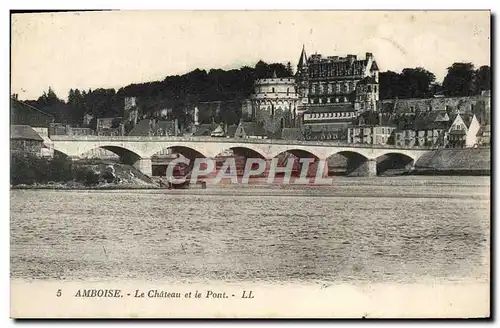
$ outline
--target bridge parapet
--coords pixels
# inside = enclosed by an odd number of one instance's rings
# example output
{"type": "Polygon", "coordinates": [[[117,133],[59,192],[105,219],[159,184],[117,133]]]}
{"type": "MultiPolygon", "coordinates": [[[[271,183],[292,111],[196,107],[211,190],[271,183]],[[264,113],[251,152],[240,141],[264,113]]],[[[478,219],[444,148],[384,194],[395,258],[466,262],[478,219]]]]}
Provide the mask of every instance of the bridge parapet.
{"type": "Polygon", "coordinates": [[[437,149],[437,147],[421,146],[407,147],[403,147],[392,145],[384,145],[362,144],[327,141],[316,141],[294,140],[270,139],[246,138],[225,138],[203,137],[185,137],[163,136],[75,136],[65,136],[60,135],[49,137],[53,141],[96,142],[130,142],[139,143],[143,142],[147,143],[152,142],[166,143],[171,142],[189,142],[212,143],[258,144],[277,145],[321,146],[322,147],[346,147],[353,148],[376,149],[411,150],[430,150],[437,149]]]}

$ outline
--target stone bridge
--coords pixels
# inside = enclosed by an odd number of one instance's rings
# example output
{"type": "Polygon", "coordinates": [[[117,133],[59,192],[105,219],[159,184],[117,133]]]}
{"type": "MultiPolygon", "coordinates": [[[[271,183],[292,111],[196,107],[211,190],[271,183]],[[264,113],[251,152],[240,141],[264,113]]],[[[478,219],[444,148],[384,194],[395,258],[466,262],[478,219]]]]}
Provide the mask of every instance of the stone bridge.
{"type": "Polygon", "coordinates": [[[271,159],[286,151],[300,158],[306,157],[324,160],[337,153],[346,157],[349,165],[359,167],[366,173],[361,175],[376,175],[377,160],[384,156],[397,156],[406,158],[409,163],[415,163],[421,155],[431,150],[427,147],[414,148],[400,148],[388,145],[351,144],[320,141],[279,140],[267,139],[246,139],[199,137],[138,136],[51,136],[55,150],[60,152],[72,158],[76,158],[93,149],[100,148],[106,149],[115,153],[121,158],[122,162],[133,165],[147,175],[151,175],[152,171],[151,157],[167,149],[170,149],[191,159],[199,157],[213,158],[227,150],[231,150],[248,158],[255,157],[266,159],[271,159]]]}

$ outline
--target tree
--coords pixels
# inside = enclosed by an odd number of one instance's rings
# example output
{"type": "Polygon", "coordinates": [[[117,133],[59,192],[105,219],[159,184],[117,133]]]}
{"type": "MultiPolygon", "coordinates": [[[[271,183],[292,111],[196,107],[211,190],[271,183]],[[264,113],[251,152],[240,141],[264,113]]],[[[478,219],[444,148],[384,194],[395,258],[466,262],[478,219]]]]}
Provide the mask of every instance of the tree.
{"type": "Polygon", "coordinates": [[[479,69],[474,72],[473,83],[473,88],[474,94],[480,94],[481,92],[482,91],[487,90],[491,90],[491,68],[488,66],[481,66],[479,69]]]}
{"type": "Polygon", "coordinates": [[[255,66],[255,75],[257,79],[268,78],[270,77],[269,66],[268,64],[261,60],[259,60],[255,66]]]}
{"type": "Polygon", "coordinates": [[[379,75],[379,83],[380,87],[379,96],[380,99],[390,99],[399,98],[401,93],[400,76],[398,73],[391,71],[381,72],[379,75]]]}
{"type": "Polygon", "coordinates": [[[473,88],[474,66],[472,63],[455,63],[450,67],[448,67],[448,72],[446,76],[443,81],[443,88],[445,96],[450,96],[454,97],[467,96],[471,95],[473,92],[473,88]]]}
{"type": "Polygon", "coordinates": [[[413,68],[407,68],[403,69],[400,79],[401,88],[400,91],[400,98],[426,98],[431,96],[431,86],[435,79],[435,75],[421,67],[413,68]]]}
{"type": "Polygon", "coordinates": [[[72,123],[80,125],[82,122],[83,117],[86,111],[84,101],[84,95],[77,89],[70,89],[68,97],[68,103],[70,114],[70,116],[72,123]]]}

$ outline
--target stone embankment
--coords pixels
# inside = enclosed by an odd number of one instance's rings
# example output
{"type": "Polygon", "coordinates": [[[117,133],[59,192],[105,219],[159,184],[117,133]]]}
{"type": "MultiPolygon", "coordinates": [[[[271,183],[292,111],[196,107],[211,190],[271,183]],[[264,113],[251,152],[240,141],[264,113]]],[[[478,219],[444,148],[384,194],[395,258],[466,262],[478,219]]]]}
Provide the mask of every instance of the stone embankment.
{"type": "Polygon", "coordinates": [[[415,168],[412,174],[427,175],[490,175],[491,169],[491,159],[490,148],[466,148],[462,149],[443,149],[435,150],[423,155],[415,164],[415,168]]]}

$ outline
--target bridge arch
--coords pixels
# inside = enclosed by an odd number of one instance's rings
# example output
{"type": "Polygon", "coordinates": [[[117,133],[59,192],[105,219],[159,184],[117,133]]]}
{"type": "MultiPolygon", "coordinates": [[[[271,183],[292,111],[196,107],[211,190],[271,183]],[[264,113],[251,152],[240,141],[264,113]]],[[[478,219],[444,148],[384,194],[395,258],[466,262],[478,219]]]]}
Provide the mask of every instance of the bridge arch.
{"type": "MultiPolygon", "coordinates": [[[[143,158],[141,155],[134,151],[124,147],[113,145],[103,145],[89,149],[82,153],[77,156],[81,159],[84,155],[91,156],[93,151],[100,149],[104,149],[109,151],[117,155],[121,163],[130,165],[134,165],[143,158]]],[[[96,157],[103,158],[96,151],[96,157]]]]}
{"type": "MultiPolygon", "coordinates": [[[[291,169],[290,175],[294,177],[298,177],[305,174],[305,177],[315,177],[317,174],[319,162],[320,157],[311,151],[299,148],[289,148],[284,150],[283,150],[274,156],[271,160],[274,160],[276,167],[282,168],[286,168],[291,169]],[[313,159],[311,160],[305,162],[301,162],[301,159],[313,159]]],[[[280,172],[282,173],[276,174],[279,176],[284,175],[284,172],[280,172]]],[[[324,169],[323,167],[323,172],[327,172],[324,169]]]]}
{"type": "Polygon", "coordinates": [[[363,166],[367,164],[370,160],[367,155],[360,151],[352,150],[344,150],[340,149],[332,153],[326,158],[327,163],[328,167],[329,175],[339,175],[356,176],[366,174],[365,172],[361,173],[358,172],[363,166]]]}
{"type": "Polygon", "coordinates": [[[213,157],[218,157],[228,151],[232,151],[233,152],[235,156],[242,156],[246,158],[255,158],[266,159],[266,158],[262,153],[261,151],[254,149],[250,147],[243,146],[239,146],[229,147],[225,148],[213,157]]]}
{"type": "Polygon", "coordinates": [[[377,175],[381,175],[393,173],[401,173],[405,171],[409,171],[413,166],[415,161],[414,157],[410,156],[409,154],[395,151],[397,152],[389,152],[379,156],[376,158],[377,164],[377,175]]]}
{"type": "Polygon", "coordinates": [[[158,150],[152,154],[151,155],[152,158],[157,157],[164,155],[165,155],[165,151],[170,151],[170,152],[175,154],[179,154],[191,160],[195,159],[196,158],[200,158],[207,157],[202,152],[192,147],[188,146],[177,145],[173,145],[171,146],[166,146],[160,149],[156,149],[158,150]]]}
{"type": "Polygon", "coordinates": [[[284,153],[288,153],[300,158],[308,158],[321,159],[322,157],[320,153],[314,150],[311,150],[311,147],[296,145],[286,145],[283,147],[278,147],[271,153],[269,157],[271,158],[275,158],[284,153]]]}

